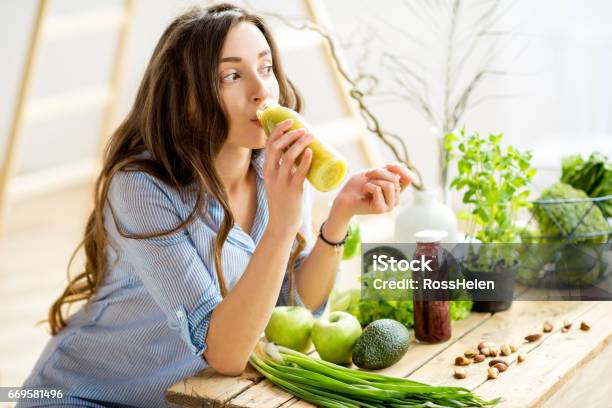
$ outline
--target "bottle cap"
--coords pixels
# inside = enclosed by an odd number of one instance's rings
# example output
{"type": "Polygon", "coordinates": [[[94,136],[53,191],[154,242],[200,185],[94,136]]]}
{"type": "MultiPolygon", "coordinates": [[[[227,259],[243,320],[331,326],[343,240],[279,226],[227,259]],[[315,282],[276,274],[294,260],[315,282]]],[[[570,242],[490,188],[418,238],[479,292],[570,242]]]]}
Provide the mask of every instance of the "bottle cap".
{"type": "Polygon", "coordinates": [[[274,107],[279,105],[278,103],[272,100],[267,100],[258,107],[256,113],[257,118],[260,119],[263,114],[263,113],[267,108],[274,107]]]}
{"type": "Polygon", "coordinates": [[[415,238],[417,243],[431,243],[440,242],[448,235],[447,231],[441,230],[435,230],[424,230],[420,231],[415,234],[415,238]]]}

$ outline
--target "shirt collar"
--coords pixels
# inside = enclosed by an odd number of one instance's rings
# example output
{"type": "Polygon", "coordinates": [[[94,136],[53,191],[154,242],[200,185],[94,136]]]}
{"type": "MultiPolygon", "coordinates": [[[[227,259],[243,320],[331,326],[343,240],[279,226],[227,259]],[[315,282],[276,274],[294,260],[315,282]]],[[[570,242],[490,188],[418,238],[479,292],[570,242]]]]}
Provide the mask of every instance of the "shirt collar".
{"type": "Polygon", "coordinates": [[[265,153],[264,149],[258,149],[252,151],[252,155],[251,162],[259,178],[263,179],[263,167],[265,159],[265,153]]]}

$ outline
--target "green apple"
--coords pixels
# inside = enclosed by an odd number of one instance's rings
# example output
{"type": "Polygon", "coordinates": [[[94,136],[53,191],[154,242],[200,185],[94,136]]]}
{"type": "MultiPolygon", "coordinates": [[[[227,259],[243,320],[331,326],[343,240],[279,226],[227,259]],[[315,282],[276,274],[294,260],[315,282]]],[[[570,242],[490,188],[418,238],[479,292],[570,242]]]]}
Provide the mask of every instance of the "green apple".
{"type": "Polygon", "coordinates": [[[330,313],[329,316],[319,318],[315,323],[312,329],[312,340],[319,355],[323,360],[337,364],[351,364],[351,354],[355,343],[362,333],[362,329],[360,323],[355,317],[348,313],[339,311],[330,313]]]}
{"type": "Polygon", "coordinates": [[[268,341],[287,347],[300,352],[307,352],[311,345],[311,332],[314,322],[314,318],[310,310],[300,306],[279,306],[274,309],[265,331],[265,335],[268,341]]]}

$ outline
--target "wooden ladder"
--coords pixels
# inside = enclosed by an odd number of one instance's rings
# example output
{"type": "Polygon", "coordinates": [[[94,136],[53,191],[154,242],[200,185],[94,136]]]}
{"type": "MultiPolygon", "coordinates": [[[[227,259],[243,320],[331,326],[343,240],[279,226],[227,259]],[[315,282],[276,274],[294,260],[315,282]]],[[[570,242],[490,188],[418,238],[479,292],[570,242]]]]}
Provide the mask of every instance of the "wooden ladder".
{"type": "Polygon", "coordinates": [[[50,0],[38,0],[25,61],[5,150],[0,165],[0,235],[3,230],[7,201],[18,195],[25,195],[42,191],[58,189],[79,180],[91,178],[100,166],[103,147],[112,129],[117,104],[127,40],[133,21],[135,0],[123,0],[123,6],[65,16],[48,16],[48,12],[50,0]],[[111,70],[110,80],[107,84],[89,87],[79,91],[68,91],[48,97],[29,99],[29,93],[35,73],[42,41],[55,41],[68,37],[117,25],[119,34],[111,70]],[[40,170],[33,174],[13,177],[20,148],[23,127],[28,120],[38,120],[51,117],[60,117],[93,106],[100,106],[103,110],[103,115],[97,161],[90,159],[55,168],[40,170]]]}

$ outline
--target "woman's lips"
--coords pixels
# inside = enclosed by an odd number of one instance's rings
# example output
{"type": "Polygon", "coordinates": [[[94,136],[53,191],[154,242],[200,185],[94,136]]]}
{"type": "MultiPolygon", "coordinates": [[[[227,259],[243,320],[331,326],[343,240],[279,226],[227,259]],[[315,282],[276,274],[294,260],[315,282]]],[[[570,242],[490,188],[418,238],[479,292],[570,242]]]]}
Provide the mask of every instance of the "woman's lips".
{"type": "Polygon", "coordinates": [[[262,128],[262,126],[260,122],[258,121],[260,120],[254,119],[256,120],[251,120],[252,123],[261,128],[262,128]]]}

